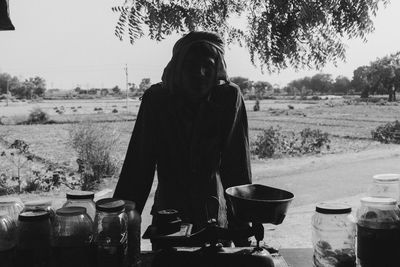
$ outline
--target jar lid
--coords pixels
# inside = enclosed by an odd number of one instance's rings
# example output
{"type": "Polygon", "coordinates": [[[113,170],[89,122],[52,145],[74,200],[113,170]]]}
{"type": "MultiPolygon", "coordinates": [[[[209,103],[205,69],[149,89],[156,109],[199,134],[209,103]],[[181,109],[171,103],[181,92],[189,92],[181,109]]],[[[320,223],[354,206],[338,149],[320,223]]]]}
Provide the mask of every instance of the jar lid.
{"type": "Polygon", "coordinates": [[[398,182],[400,179],[400,174],[377,174],[373,176],[373,180],[379,182],[398,182]]]}
{"type": "Polygon", "coordinates": [[[93,199],[94,197],[94,192],[88,191],[81,191],[75,190],[66,193],[66,198],[69,199],[93,199]]]}
{"type": "Polygon", "coordinates": [[[332,203],[327,202],[323,202],[316,205],[316,212],[324,214],[343,214],[350,213],[352,210],[351,206],[348,205],[344,203],[330,202],[332,203]]]}
{"type": "Polygon", "coordinates": [[[28,212],[23,212],[19,215],[18,220],[21,221],[27,222],[38,221],[48,219],[50,214],[46,211],[26,211],[28,212]]]}
{"type": "Polygon", "coordinates": [[[125,211],[131,211],[135,209],[136,205],[134,201],[126,200],[124,200],[125,204],[125,211]]]}
{"type": "Polygon", "coordinates": [[[44,206],[50,206],[52,205],[52,201],[48,199],[37,199],[39,200],[34,200],[25,202],[24,205],[25,207],[29,207],[44,206]]]}
{"type": "Polygon", "coordinates": [[[113,198],[106,198],[104,199],[98,200],[96,203],[96,208],[98,211],[111,212],[116,212],[121,211],[124,209],[125,203],[123,200],[121,200],[113,198]]]}
{"type": "Polygon", "coordinates": [[[361,203],[365,204],[376,205],[396,205],[397,201],[397,200],[393,198],[381,197],[365,197],[360,199],[361,203]]]}
{"type": "Polygon", "coordinates": [[[70,207],[64,207],[56,210],[56,214],[60,216],[73,216],[82,215],[86,213],[86,208],[84,207],[78,207],[72,206],[70,207]]]}

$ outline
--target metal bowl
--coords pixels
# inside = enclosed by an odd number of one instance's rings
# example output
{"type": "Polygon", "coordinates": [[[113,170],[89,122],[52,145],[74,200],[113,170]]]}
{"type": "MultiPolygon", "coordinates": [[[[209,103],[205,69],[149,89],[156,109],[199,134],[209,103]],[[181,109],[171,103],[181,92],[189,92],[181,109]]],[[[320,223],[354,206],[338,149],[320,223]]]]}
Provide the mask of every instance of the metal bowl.
{"type": "Polygon", "coordinates": [[[277,225],[282,223],[286,215],[289,205],[294,198],[294,194],[290,192],[276,188],[271,187],[258,184],[249,184],[247,185],[236,186],[226,189],[226,193],[233,209],[234,216],[242,221],[256,223],[269,223],[277,225]]]}

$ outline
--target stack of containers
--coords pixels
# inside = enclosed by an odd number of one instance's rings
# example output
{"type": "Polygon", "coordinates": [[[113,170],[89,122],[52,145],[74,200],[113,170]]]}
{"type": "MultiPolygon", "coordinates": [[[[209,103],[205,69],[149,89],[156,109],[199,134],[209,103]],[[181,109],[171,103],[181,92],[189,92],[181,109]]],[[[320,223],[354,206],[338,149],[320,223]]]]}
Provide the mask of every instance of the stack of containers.
{"type": "Polygon", "coordinates": [[[400,174],[378,174],[373,176],[372,183],[368,190],[368,196],[361,199],[361,205],[357,212],[357,261],[360,267],[397,266],[396,262],[398,262],[397,258],[400,253],[400,218],[399,202],[400,196],[400,174]]]}
{"type": "Polygon", "coordinates": [[[74,266],[78,267],[107,266],[127,266],[132,267],[140,265],[140,230],[141,218],[135,209],[135,203],[111,198],[101,199],[94,203],[94,192],[82,191],[73,191],[66,194],[67,199],[62,208],[53,211],[51,200],[41,199],[25,202],[25,206],[18,198],[0,198],[0,266],[10,267],[29,266],[74,266]]]}

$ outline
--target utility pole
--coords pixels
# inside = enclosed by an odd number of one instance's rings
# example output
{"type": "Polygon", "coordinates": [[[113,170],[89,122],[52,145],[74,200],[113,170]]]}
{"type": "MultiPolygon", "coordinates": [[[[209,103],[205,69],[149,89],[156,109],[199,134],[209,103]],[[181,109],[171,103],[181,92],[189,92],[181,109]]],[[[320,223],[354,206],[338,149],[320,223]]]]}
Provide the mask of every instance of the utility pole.
{"type": "Polygon", "coordinates": [[[125,64],[125,68],[126,84],[126,102],[127,112],[128,110],[128,93],[129,89],[128,76],[128,69],[127,64],[125,64]]]}
{"type": "Polygon", "coordinates": [[[8,106],[8,102],[9,92],[9,81],[7,78],[7,83],[6,90],[7,94],[6,92],[6,106],[8,106]]]}

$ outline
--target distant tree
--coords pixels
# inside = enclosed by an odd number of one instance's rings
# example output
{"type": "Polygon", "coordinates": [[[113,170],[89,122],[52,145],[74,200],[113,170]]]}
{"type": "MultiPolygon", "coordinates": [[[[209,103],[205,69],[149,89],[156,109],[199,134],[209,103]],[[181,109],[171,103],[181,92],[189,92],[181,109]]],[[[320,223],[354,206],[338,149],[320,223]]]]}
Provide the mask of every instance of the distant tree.
{"type": "Polygon", "coordinates": [[[113,94],[117,95],[121,93],[121,89],[117,86],[115,86],[112,88],[113,94]]]}
{"type": "Polygon", "coordinates": [[[141,94],[145,92],[143,91],[146,91],[151,85],[151,79],[149,78],[143,78],[140,83],[139,86],[139,93],[141,94]]]}
{"type": "Polygon", "coordinates": [[[102,88],[101,91],[101,96],[107,96],[109,92],[108,93],[108,89],[104,88],[102,88]]]}
{"type": "Polygon", "coordinates": [[[272,86],[269,82],[263,81],[258,81],[254,83],[253,82],[254,91],[255,94],[258,99],[262,99],[268,91],[272,91],[273,87],[272,86]]]}
{"type": "MultiPolygon", "coordinates": [[[[311,90],[311,78],[309,77],[305,77],[303,78],[297,79],[290,82],[287,86],[293,89],[291,94],[294,94],[295,91],[302,92],[305,96],[307,93],[307,92],[311,90]]],[[[288,92],[288,88],[286,91],[288,92]]]]}
{"type": "Polygon", "coordinates": [[[43,97],[46,90],[46,82],[44,78],[37,76],[33,77],[35,78],[29,78],[29,80],[34,86],[32,90],[32,94],[35,96],[43,97]]]}
{"type": "Polygon", "coordinates": [[[251,81],[247,78],[239,76],[233,76],[235,77],[230,77],[230,81],[234,83],[239,86],[240,89],[243,95],[247,95],[250,90],[251,90],[252,84],[253,82],[251,81]]]}
{"type": "Polygon", "coordinates": [[[370,64],[369,74],[368,78],[371,88],[375,92],[387,94],[389,95],[388,101],[396,101],[396,92],[400,87],[400,50],[399,52],[386,56],[382,58],[378,59],[370,64]]]}
{"type": "Polygon", "coordinates": [[[368,97],[369,93],[371,89],[371,84],[369,79],[370,75],[370,67],[368,66],[361,66],[354,70],[353,73],[353,77],[351,82],[351,86],[358,92],[363,92],[362,96],[368,97]]]}
{"type": "Polygon", "coordinates": [[[333,93],[346,94],[349,92],[351,86],[351,82],[350,81],[347,77],[343,76],[337,76],[334,83],[332,87],[332,91],[333,93]]]}
{"type": "Polygon", "coordinates": [[[6,94],[7,92],[7,85],[10,93],[12,94],[12,92],[15,88],[20,86],[21,83],[19,79],[15,76],[11,76],[10,74],[6,73],[0,73],[0,94],[6,94]]]}
{"type": "Polygon", "coordinates": [[[333,84],[332,74],[319,73],[311,77],[310,84],[310,89],[314,92],[318,92],[322,94],[324,94],[329,93],[332,88],[333,84]]]}
{"type": "Polygon", "coordinates": [[[366,39],[366,35],[374,30],[372,19],[381,3],[386,4],[389,0],[375,0],[339,1],[335,0],[317,1],[300,0],[296,1],[271,0],[267,1],[222,0],[186,1],[178,0],[160,1],[137,0],[135,1],[125,1],[123,6],[112,7],[113,11],[120,13],[120,17],[115,29],[115,35],[122,40],[124,35],[128,35],[131,43],[144,36],[146,31],[151,39],[160,40],[174,33],[181,33],[196,30],[206,30],[218,32],[225,36],[228,43],[238,43],[245,46],[249,52],[251,61],[270,71],[282,69],[291,66],[296,68],[305,67],[321,67],[331,61],[345,60],[345,47],[343,41],[354,38],[366,39]],[[247,17],[247,23],[245,27],[235,26],[229,23],[232,17],[247,17]]]}
{"type": "Polygon", "coordinates": [[[135,83],[129,83],[129,90],[131,93],[135,93],[138,89],[138,88],[135,83]]]}
{"type": "Polygon", "coordinates": [[[91,88],[88,90],[88,94],[92,95],[96,95],[97,93],[97,89],[95,88],[91,88]]]}
{"type": "Polygon", "coordinates": [[[73,92],[74,91],[79,94],[81,90],[82,89],[78,86],[75,88],[74,88],[73,92]]]}

